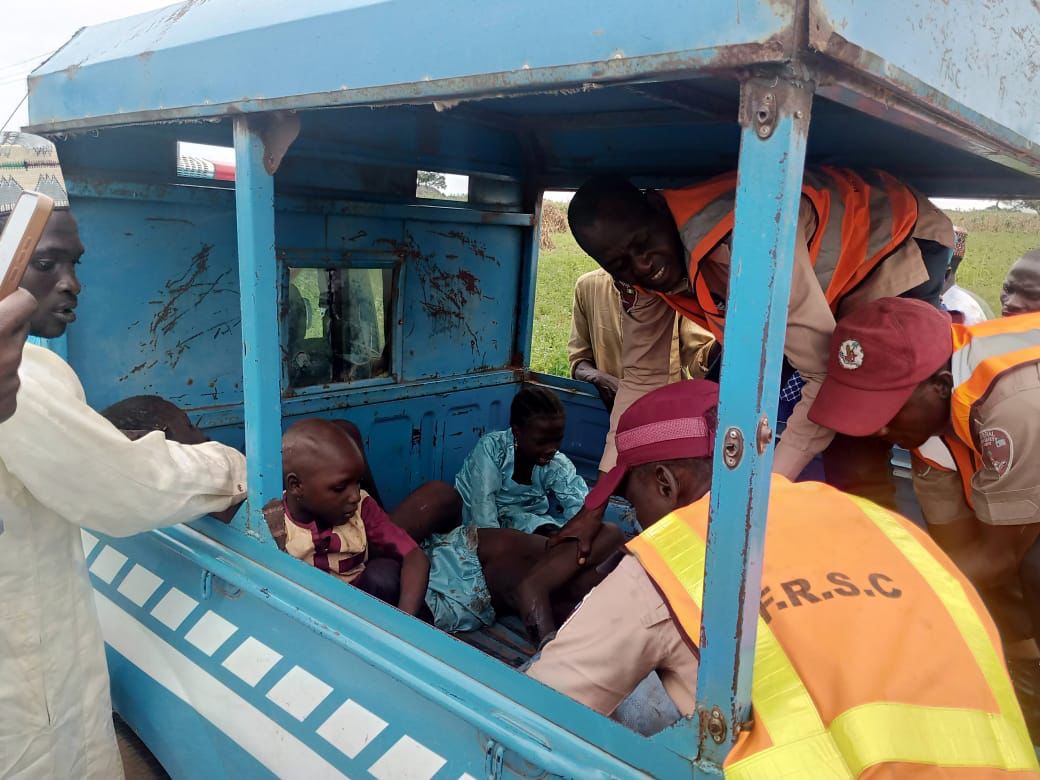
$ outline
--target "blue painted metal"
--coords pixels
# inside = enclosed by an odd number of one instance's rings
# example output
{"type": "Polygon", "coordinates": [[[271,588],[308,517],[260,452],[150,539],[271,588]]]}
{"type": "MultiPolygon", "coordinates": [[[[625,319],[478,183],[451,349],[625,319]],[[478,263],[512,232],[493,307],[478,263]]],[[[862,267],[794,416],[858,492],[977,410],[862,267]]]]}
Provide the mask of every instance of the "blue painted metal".
{"type": "MultiPolygon", "coordinates": [[[[115,550],[128,558],[114,574],[93,578],[111,651],[127,655],[158,684],[165,664],[190,670],[173,689],[186,691],[193,704],[212,718],[215,709],[196,697],[216,686],[230,694],[220,701],[221,734],[214,734],[202,718],[176,712],[178,743],[198,744],[205,753],[211,745],[219,759],[225,752],[222,744],[212,745],[213,738],[236,744],[268,758],[277,753],[242,738],[248,724],[279,725],[301,742],[301,751],[313,752],[349,776],[361,773],[405,734],[449,760],[444,777],[472,773],[484,762],[483,746],[489,738],[506,748],[504,775],[512,777],[547,771],[559,777],[678,777],[684,772],[678,758],[666,751],[650,750],[643,739],[473,649],[297,561],[222,526],[214,525],[211,538],[182,527],[126,539],[101,538],[87,558],[88,567],[115,550]],[[354,757],[341,754],[322,736],[321,727],[348,698],[374,713],[389,725],[354,757]],[[296,720],[276,704],[272,692],[280,679],[296,665],[332,688],[312,711],[296,720]],[[231,657],[248,642],[259,642],[282,657],[254,683],[235,676],[231,657]],[[194,600],[182,621],[173,626],[158,619],[157,607],[174,589],[194,600]],[[197,627],[211,612],[229,622],[232,632],[213,646],[201,641],[197,627]],[[160,575],[159,585],[143,599],[126,586],[128,573],[137,566],[160,575]],[[199,591],[200,575],[209,572],[214,583],[208,599],[199,591]],[[140,656],[151,648],[162,654],[155,664],[140,656]],[[416,718],[433,706],[437,718],[416,718]]],[[[154,709],[156,700],[129,695],[125,685],[116,685],[116,707],[134,722],[148,727],[151,717],[169,728],[169,721],[154,709]]],[[[197,768],[203,777],[227,776],[220,760],[197,768]]],[[[169,750],[171,733],[148,735],[169,750]]]]}
{"type": "MultiPolygon", "coordinates": [[[[988,120],[992,133],[1017,143],[1024,139],[1040,146],[1040,106],[1034,98],[1037,52],[1040,47],[1040,8],[1030,0],[1004,0],[973,9],[970,23],[966,23],[966,6],[918,0],[887,4],[882,13],[876,4],[845,0],[820,0],[810,5],[809,44],[822,54],[884,79],[885,84],[948,109],[958,104],[981,120],[988,120]],[[921,30],[921,37],[911,44],[909,31],[921,30]]],[[[1040,156],[1040,147],[1034,146],[1032,157],[1040,156]]]]}
{"type": "Polygon", "coordinates": [[[290,5],[271,0],[251,3],[248,15],[233,3],[190,2],[83,30],[31,76],[30,118],[33,124],[79,125],[85,117],[153,119],[306,106],[412,100],[621,78],[707,65],[724,55],[726,46],[744,45],[743,62],[777,61],[783,57],[795,16],[793,0],[750,4],[736,0],[677,4],[672,0],[648,0],[637,5],[578,0],[564,4],[549,0],[510,4],[447,0],[432,4],[413,0],[339,2],[335,0],[308,0],[290,5]],[[393,39],[396,57],[385,58],[385,44],[393,39]],[[241,62],[241,67],[213,68],[213,62],[241,62]],[[290,61],[271,52],[292,52],[290,61]]]}
{"type": "Polygon", "coordinates": [[[742,133],[729,290],[734,291],[727,308],[718,440],[715,453],[704,589],[702,636],[697,698],[701,727],[698,770],[706,775],[718,771],[738,734],[738,726],[748,721],[763,548],[772,461],[775,414],[794,255],[794,246],[812,94],[810,84],[751,80],[742,89],[742,133]],[[706,727],[715,711],[726,725],[724,738],[714,740],[706,727]],[[743,452],[735,465],[727,462],[724,452],[740,438],[743,452]],[[761,423],[769,425],[768,442],[760,451],[756,443],[761,423]],[[760,110],[775,116],[765,139],[760,110]]]}
{"type": "Polygon", "coordinates": [[[517,301],[517,323],[515,339],[512,348],[511,362],[519,366],[529,366],[531,362],[530,358],[533,336],[533,328],[537,287],[537,275],[541,230],[542,196],[539,194],[534,205],[535,220],[533,229],[525,233],[523,238],[524,242],[521,254],[519,290],[517,301]]]}
{"type": "Polygon", "coordinates": [[[248,118],[242,117],[235,120],[236,187],[235,194],[242,330],[243,393],[246,406],[252,411],[245,419],[245,449],[248,454],[248,514],[239,513],[234,522],[244,522],[244,532],[269,542],[270,536],[261,511],[266,502],[281,495],[282,489],[279,360],[279,339],[277,295],[278,276],[275,254],[274,178],[264,169],[264,145],[257,130],[251,127],[248,118]]]}

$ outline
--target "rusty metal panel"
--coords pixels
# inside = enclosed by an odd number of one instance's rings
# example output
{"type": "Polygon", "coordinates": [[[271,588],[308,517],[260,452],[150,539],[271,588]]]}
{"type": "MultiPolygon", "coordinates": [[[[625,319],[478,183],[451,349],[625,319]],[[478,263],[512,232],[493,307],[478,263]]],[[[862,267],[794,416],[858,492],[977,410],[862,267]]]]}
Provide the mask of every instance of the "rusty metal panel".
{"type": "MultiPolygon", "coordinates": [[[[1040,145],[1040,103],[1036,99],[1040,61],[1040,6],[1032,0],[974,0],[968,3],[937,2],[933,0],[885,0],[876,3],[859,0],[813,0],[809,22],[809,45],[823,54],[883,82],[888,87],[936,109],[956,115],[958,120],[983,133],[1022,147],[1022,140],[1040,145]]],[[[1034,157],[1040,156],[1040,150],[1032,149],[1034,157]]]]}
{"type": "Polygon", "coordinates": [[[744,0],[644,0],[640,2],[589,0],[528,0],[522,3],[494,3],[454,0],[436,2],[305,0],[295,3],[261,0],[249,3],[248,14],[235,0],[192,0],[178,5],[83,30],[30,77],[29,112],[33,126],[52,128],[221,114],[289,107],[406,101],[552,87],[709,67],[729,67],[787,58],[793,34],[796,0],[748,3],[744,0]]]}

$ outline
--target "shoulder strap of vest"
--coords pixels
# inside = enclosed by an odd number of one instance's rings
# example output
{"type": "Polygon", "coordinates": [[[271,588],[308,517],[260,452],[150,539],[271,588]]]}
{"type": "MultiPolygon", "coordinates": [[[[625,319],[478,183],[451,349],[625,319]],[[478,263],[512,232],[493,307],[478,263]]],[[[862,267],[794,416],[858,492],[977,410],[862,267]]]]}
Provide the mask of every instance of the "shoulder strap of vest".
{"type": "Polygon", "coordinates": [[[1040,312],[990,320],[970,326],[952,325],[953,352],[951,366],[954,379],[954,387],[951,399],[951,419],[954,431],[959,439],[966,443],[973,442],[970,421],[972,409],[987,396],[995,381],[1006,372],[1027,364],[1040,362],[1040,312]]]}

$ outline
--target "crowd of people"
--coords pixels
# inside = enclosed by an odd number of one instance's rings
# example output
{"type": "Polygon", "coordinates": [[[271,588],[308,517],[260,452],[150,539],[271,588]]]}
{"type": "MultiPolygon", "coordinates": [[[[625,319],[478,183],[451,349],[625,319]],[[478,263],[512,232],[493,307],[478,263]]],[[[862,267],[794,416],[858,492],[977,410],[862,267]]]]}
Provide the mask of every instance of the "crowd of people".
{"type": "MultiPolygon", "coordinates": [[[[786,422],[775,456],[755,659],[754,715],[726,764],[738,777],[794,776],[808,765],[839,776],[841,767],[962,767],[965,777],[1036,776],[1031,740],[1040,739],[1040,548],[1040,424],[1040,251],[1026,253],[1009,270],[995,319],[954,282],[965,238],[927,198],[888,174],[823,167],[806,171],[798,222],[781,399],[786,422]],[[892,443],[913,451],[913,480],[928,533],[896,513],[889,455],[892,443]]],[[[700,611],[736,183],[733,173],[682,189],[642,191],[623,179],[598,176],[579,189],[569,207],[569,224],[579,244],[602,268],[577,280],[570,350],[571,376],[593,386],[611,415],[599,476],[592,491],[562,450],[567,416],[558,395],[541,385],[523,385],[512,400],[508,428],[483,435],[451,482],[428,481],[393,508],[384,507],[365,449],[365,432],[345,419],[304,419],[288,427],[282,441],[284,495],[263,509],[272,534],[284,552],[446,632],[490,627],[502,613],[520,616],[540,650],[527,674],[608,715],[649,673],[656,672],[680,714],[692,716],[701,642],[700,611]],[[629,541],[603,514],[611,495],[627,498],[644,532],[629,541]]],[[[27,334],[54,339],[72,323],[81,290],[75,268],[85,250],[67,200],[60,197],[20,290],[0,303],[0,575],[4,646],[0,684],[0,776],[119,776],[103,650],[80,542],[80,527],[122,536],[211,513],[227,522],[245,497],[245,460],[241,452],[210,440],[174,405],[156,397],[132,397],[99,413],[90,408],[74,371],[55,354],[25,342],[27,334]]],[[[33,160],[21,168],[25,190],[63,177],[52,144],[33,135],[5,134],[4,159],[33,160]]],[[[0,200],[0,225],[14,203],[0,200]]]]}

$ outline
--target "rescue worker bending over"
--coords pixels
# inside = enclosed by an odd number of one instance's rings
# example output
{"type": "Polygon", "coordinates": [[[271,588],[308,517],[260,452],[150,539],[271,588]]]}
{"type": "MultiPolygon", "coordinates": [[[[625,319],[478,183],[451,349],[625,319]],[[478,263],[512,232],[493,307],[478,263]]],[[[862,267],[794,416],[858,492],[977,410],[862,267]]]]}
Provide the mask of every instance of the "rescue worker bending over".
{"type": "Polygon", "coordinates": [[[1040,661],[1034,644],[1028,641],[1040,626],[1040,585],[1033,585],[1037,577],[1020,577],[1023,558],[1040,534],[1040,313],[1024,314],[967,326],[953,325],[947,315],[919,302],[884,298],[839,321],[833,337],[828,376],[809,414],[817,422],[852,436],[876,436],[914,451],[913,484],[931,535],[985,597],[1000,626],[1009,654],[1017,657],[1012,670],[1034,738],[1040,738],[1040,661]],[[1018,613],[1029,612],[1023,621],[1018,613]]]}
{"type": "MultiPolygon", "coordinates": [[[[826,168],[805,171],[784,354],[804,382],[801,401],[794,407],[776,451],[774,470],[794,480],[815,455],[829,446],[834,432],[811,422],[805,415],[826,372],[827,349],[836,318],[873,299],[905,294],[937,305],[954,242],[952,223],[923,196],[884,172],[826,168]]],[[[579,245],[615,278],[621,292],[623,308],[623,372],[601,466],[604,472],[614,465],[613,433],[621,413],[640,396],[668,382],[668,364],[675,312],[710,330],[721,344],[723,340],[730,265],[730,240],[734,222],[736,171],[681,189],[641,191],[625,179],[598,176],[579,188],[568,209],[569,224],[579,245]]],[[[830,452],[825,463],[831,484],[895,505],[884,444],[868,453],[862,442],[852,447],[846,442],[840,453],[830,452]]]]}
{"type": "MultiPolygon", "coordinates": [[[[1007,778],[1040,776],[1035,756],[1005,668],[995,628],[973,588],[931,540],[908,521],[872,503],[819,483],[795,483],[774,475],[766,533],[751,716],[725,763],[726,778],[915,777],[1007,778]]],[[[695,713],[695,691],[701,631],[700,609],[718,389],[713,383],[697,380],[668,386],[641,398],[620,418],[617,435],[618,463],[590,494],[587,503],[598,506],[619,490],[633,503],[644,532],[626,546],[630,555],[583,601],[527,673],[604,714],[610,713],[654,669],[681,713],[695,713]]]]}

